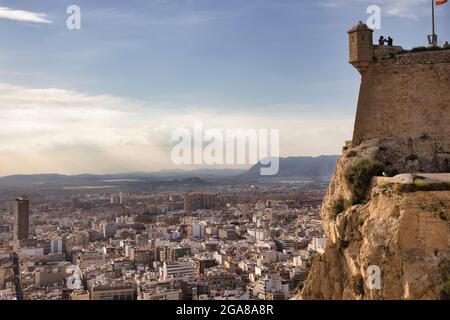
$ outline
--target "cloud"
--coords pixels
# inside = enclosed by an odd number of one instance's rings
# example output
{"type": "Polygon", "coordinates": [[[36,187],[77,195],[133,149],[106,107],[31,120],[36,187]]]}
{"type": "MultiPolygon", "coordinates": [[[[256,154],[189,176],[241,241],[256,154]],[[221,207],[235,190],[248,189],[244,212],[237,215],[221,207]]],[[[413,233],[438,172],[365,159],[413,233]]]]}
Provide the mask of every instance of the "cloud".
{"type": "Polygon", "coordinates": [[[403,18],[407,18],[416,20],[421,15],[425,12],[426,4],[428,4],[431,11],[430,1],[426,0],[386,0],[381,2],[381,4],[385,4],[385,11],[388,15],[395,16],[403,18]]]}
{"type": "Polygon", "coordinates": [[[43,23],[50,24],[53,22],[48,19],[46,14],[42,13],[38,13],[30,11],[20,10],[14,10],[10,8],[4,7],[0,7],[0,19],[6,19],[16,21],[24,22],[43,23]]]}
{"type": "Polygon", "coordinates": [[[119,23],[125,25],[143,27],[163,25],[176,25],[185,26],[198,25],[224,19],[231,19],[240,16],[243,7],[238,8],[206,9],[196,5],[190,0],[169,1],[165,0],[156,0],[141,5],[138,10],[132,6],[109,7],[85,12],[84,16],[96,19],[103,22],[110,21],[116,24],[119,23]]]}
{"type": "Polygon", "coordinates": [[[227,111],[219,112],[193,106],[181,106],[166,101],[160,104],[109,95],[92,95],[75,91],[56,88],[32,88],[0,83],[0,157],[1,161],[0,176],[9,174],[54,172],[63,173],[108,173],[138,171],[150,171],[176,168],[170,160],[170,156],[172,144],[170,140],[172,132],[180,127],[193,128],[194,122],[201,121],[206,129],[280,129],[280,144],[282,156],[333,154],[338,153],[343,141],[351,137],[353,119],[318,118],[302,117],[301,110],[284,113],[235,113],[227,111]]]}
{"type": "Polygon", "coordinates": [[[333,9],[339,7],[351,6],[356,3],[366,3],[367,6],[375,4],[379,5],[381,7],[383,14],[387,15],[401,18],[405,18],[417,20],[421,16],[427,12],[426,10],[428,7],[431,11],[431,5],[429,0],[379,0],[375,3],[371,0],[325,0],[317,3],[317,6],[328,9],[333,9]]]}

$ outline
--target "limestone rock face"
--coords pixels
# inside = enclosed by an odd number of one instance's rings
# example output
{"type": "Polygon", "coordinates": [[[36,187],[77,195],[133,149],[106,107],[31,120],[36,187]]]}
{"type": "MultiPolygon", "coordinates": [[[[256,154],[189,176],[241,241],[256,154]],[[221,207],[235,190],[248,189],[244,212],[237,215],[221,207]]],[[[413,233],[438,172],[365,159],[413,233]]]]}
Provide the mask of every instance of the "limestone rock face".
{"type": "Polygon", "coordinates": [[[299,299],[440,299],[448,278],[450,255],[450,228],[448,218],[450,211],[450,190],[447,185],[427,186],[417,183],[407,188],[403,185],[388,184],[380,185],[371,181],[367,187],[365,198],[356,204],[349,201],[353,195],[353,190],[348,181],[347,173],[350,168],[363,160],[376,161],[383,164],[386,171],[399,173],[416,172],[449,172],[448,168],[450,152],[447,147],[423,137],[416,140],[395,138],[369,141],[364,142],[355,147],[349,145],[345,147],[323,203],[322,215],[325,233],[328,237],[327,247],[323,255],[316,257],[299,299]],[[372,274],[367,271],[374,266],[380,269],[380,288],[371,286],[372,274]],[[344,203],[345,207],[336,210],[336,202],[344,203]]]}

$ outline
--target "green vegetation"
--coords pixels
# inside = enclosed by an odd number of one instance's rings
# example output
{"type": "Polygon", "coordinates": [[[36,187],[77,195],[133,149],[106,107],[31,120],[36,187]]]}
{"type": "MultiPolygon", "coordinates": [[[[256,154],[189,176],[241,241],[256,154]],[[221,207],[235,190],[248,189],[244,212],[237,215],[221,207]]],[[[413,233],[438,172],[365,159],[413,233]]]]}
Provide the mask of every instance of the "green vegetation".
{"type": "Polygon", "coordinates": [[[413,181],[415,182],[421,180],[426,180],[426,177],[421,176],[416,174],[413,174],[413,181]]]}
{"type": "Polygon", "coordinates": [[[391,189],[393,188],[393,184],[391,183],[386,183],[382,185],[381,188],[386,190],[391,189]]]}
{"type": "Polygon", "coordinates": [[[308,261],[306,263],[306,274],[308,275],[311,269],[313,264],[316,259],[320,259],[321,255],[320,254],[317,254],[309,256],[308,261]]]}
{"type": "Polygon", "coordinates": [[[441,292],[441,300],[450,300],[450,281],[446,281],[443,286],[441,292]]]}
{"type": "Polygon", "coordinates": [[[448,183],[425,183],[421,181],[417,181],[413,184],[399,184],[395,186],[395,191],[398,193],[411,193],[421,191],[450,191],[450,184],[448,183]]]}
{"type": "Polygon", "coordinates": [[[359,228],[363,226],[366,220],[366,217],[362,215],[358,218],[357,225],[359,228]]]}
{"type": "Polygon", "coordinates": [[[339,196],[339,198],[332,204],[331,211],[329,217],[331,220],[335,221],[336,219],[339,215],[340,214],[345,211],[347,207],[346,205],[346,201],[343,196],[339,196]]]}
{"type": "Polygon", "coordinates": [[[304,281],[300,281],[297,285],[295,289],[296,294],[298,294],[302,292],[304,287],[305,283],[304,281]]]}
{"type": "Polygon", "coordinates": [[[358,296],[362,296],[364,293],[364,281],[363,277],[359,274],[351,277],[350,284],[351,288],[354,294],[358,296]]]}
{"type": "Polygon", "coordinates": [[[375,176],[381,175],[385,166],[379,162],[371,160],[367,160],[362,160],[355,165],[347,169],[345,173],[345,178],[350,189],[352,193],[352,197],[351,202],[353,205],[361,203],[364,199],[370,186],[371,179],[375,176]]]}
{"type": "Polygon", "coordinates": [[[350,243],[349,241],[343,239],[339,239],[337,245],[340,250],[344,250],[349,247],[350,243]]]}
{"type": "Polygon", "coordinates": [[[441,273],[443,284],[441,290],[441,300],[450,300],[450,265],[448,260],[447,260],[440,262],[439,266],[439,270],[441,273]]]}
{"type": "MultiPolygon", "coordinates": [[[[320,262],[321,256],[320,254],[315,254],[310,256],[309,256],[308,260],[306,263],[305,274],[306,272],[306,277],[308,276],[311,270],[313,264],[316,259],[318,259],[320,262]]],[[[303,290],[305,282],[304,281],[300,281],[297,285],[296,290],[296,292],[300,293],[303,290]]]]}
{"type": "Polygon", "coordinates": [[[407,161],[414,161],[419,159],[418,155],[414,154],[410,154],[409,156],[404,159],[407,161]]]}
{"type": "Polygon", "coordinates": [[[441,262],[438,266],[440,272],[442,276],[443,280],[447,280],[450,279],[450,266],[449,261],[448,261],[444,260],[446,261],[441,261],[441,262]]]}
{"type": "Polygon", "coordinates": [[[450,163],[449,159],[445,159],[444,162],[444,167],[443,165],[444,169],[443,172],[450,172],[450,163]]]}
{"type": "Polygon", "coordinates": [[[357,156],[357,152],[353,150],[351,150],[347,155],[348,158],[353,158],[357,156]]]}

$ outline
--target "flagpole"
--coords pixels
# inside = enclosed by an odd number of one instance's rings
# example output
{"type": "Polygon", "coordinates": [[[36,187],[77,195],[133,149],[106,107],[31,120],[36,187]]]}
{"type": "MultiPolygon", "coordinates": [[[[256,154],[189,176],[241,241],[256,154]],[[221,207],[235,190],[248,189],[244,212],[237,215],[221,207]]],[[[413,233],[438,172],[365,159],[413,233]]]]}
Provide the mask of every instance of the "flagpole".
{"type": "Polygon", "coordinates": [[[435,0],[431,0],[432,4],[432,44],[433,46],[437,46],[437,38],[435,24],[435,0]]]}
{"type": "Polygon", "coordinates": [[[435,30],[435,0],[430,1],[432,2],[432,35],[434,36],[436,35],[435,30]]]}

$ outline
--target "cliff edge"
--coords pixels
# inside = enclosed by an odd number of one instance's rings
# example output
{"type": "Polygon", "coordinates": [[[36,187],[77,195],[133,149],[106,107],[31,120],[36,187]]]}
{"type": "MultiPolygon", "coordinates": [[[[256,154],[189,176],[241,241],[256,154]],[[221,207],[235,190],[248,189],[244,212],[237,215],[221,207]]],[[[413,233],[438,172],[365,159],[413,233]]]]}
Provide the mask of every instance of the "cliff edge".
{"type": "Polygon", "coordinates": [[[381,141],[346,149],[340,159],[323,205],[322,214],[325,232],[328,238],[327,247],[324,254],[315,258],[309,275],[306,281],[300,298],[305,299],[440,299],[449,297],[450,228],[448,217],[450,210],[450,174],[407,174],[394,176],[393,178],[373,177],[381,173],[386,167],[380,160],[380,149],[385,150],[381,141]],[[373,268],[379,271],[378,286],[373,286],[377,280],[373,276],[373,268]]]}

